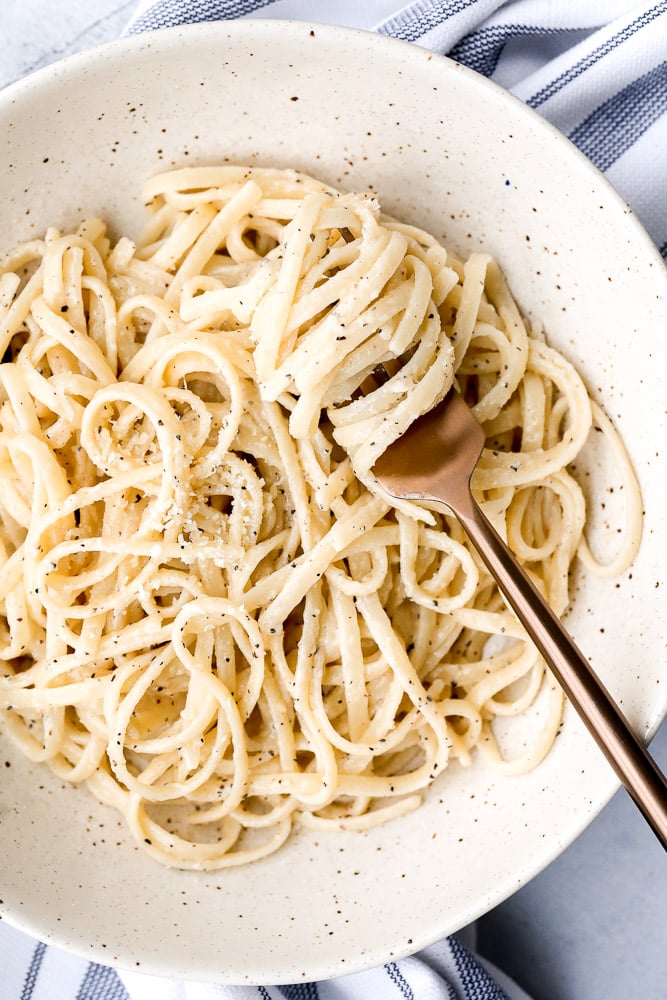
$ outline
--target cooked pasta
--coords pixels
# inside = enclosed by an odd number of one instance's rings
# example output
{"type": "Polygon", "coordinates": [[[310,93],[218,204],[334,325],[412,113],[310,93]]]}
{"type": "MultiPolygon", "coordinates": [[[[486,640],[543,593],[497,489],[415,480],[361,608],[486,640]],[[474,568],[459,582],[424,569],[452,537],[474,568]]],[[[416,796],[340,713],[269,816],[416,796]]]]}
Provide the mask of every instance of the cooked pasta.
{"type": "Polygon", "coordinates": [[[164,865],[214,869],[251,862],[280,848],[295,825],[358,830],[410,811],[452,762],[466,767],[477,752],[507,775],[520,774],[543,760],[561,724],[563,697],[452,515],[387,496],[373,477],[373,464],[386,446],[457,383],[485,428],[487,443],[474,479],[475,496],[560,614],[568,605],[568,573],[578,551],[590,569],[617,573],[630,563],[639,542],[642,512],[633,471],[611,423],[596,409],[574,367],[524,322],[495,261],[478,252],[463,262],[425,232],[383,215],[374,196],[343,193],[295,171],[217,165],[172,171],[148,181],[144,193],[149,218],[141,240],[110,240],[104,222],[91,218],[70,234],[54,229],[9,253],[0,270],[0,713],[4,730],[30,760],[46,762],[60,778],[80,783],[123,814],[137,843],[164,865]],[[587,505],[568,468],[585,444],[594,419],[620,457],[628,500],[628,539],[608,566],[599,567],[584,539],[587,505]],[[521,755],[507,756],[497,733],[498,720],[537,711],[539,733],[521,755]],[[357,390],[371,370],[397,356],[403,364],[385,384],[364,396],[357,390]]]}

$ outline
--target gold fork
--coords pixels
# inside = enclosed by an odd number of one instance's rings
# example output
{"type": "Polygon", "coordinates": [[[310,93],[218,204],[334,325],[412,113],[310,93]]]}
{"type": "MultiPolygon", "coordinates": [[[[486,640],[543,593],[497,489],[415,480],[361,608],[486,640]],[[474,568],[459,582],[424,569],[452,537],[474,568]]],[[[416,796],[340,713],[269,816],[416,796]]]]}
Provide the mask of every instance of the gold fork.
{"type": "MultiPolygon", "coordinates": [[[[620,779],[662,844],[667,850],[667,783],[665,777],[575,643],[486,517],[472,495],[470,481],[485,441],[484,432],[467,404],[456,390],[452,389],[442,402],[414,422],[376,461],[373,472],[390,495],[396,498],[435,502],[445,504],[458,519],[512,608],[620,779]]],[[[389,370],[378,377],[378,369],[362,387],[362,391],[367,391],[393,371],[389,370]]]]}

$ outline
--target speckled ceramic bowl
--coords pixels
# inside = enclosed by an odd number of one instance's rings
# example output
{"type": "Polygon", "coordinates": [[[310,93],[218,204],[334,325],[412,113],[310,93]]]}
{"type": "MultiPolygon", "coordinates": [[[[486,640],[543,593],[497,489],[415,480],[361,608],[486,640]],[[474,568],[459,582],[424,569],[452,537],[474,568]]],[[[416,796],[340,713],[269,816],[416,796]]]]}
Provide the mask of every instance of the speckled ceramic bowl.
{"type": "MultiPolygon", "coordinates": [[[[0,94],[0,130],[4,145],[0,187],[0,252],[51,223],[67,226],[89,212],[107,216],[118,231],[138,232],[142,217],[137,195],[144,178],[171,165],[225,160],[299,167],[346,188],[376,189],[386,209],[433,232],[463,253],[482,246],[500,258],[523,310],[544,320],[552,341],[575,361],[624,434],[639,473],[646,505],[645,541],[633,572],[616,582],[579,580],[570,627],[639,731],[652,732],[666,707],[664,586],[667,557],[664,492],[667,277],[649,239],[607,184],[572,147],[523,106],[467,70],[423,50],[364,33],[293,23],[239,21],[170,31],[127,40],[54,66],[0,94]]],[[[617,783],[581,723],[569,712],[564,729],[547,761],[528,777],[499,780],[479,762],[466,772],[453,766],[433,788],[422,810],[366,834],[297,834],[279,854],[247,868],[211,875],[162,870],[136,851],[113,813],[97,805],[84,789],[64,787],[46,770],[20,761],[6,741],[0,740],[0,909],[5,919],[40,937],[106,963],[168,975],[231,982],[291,982],[359,970],[410,952],[473,920],[533,876],[575,838],[614,792],[617,783]]]]}

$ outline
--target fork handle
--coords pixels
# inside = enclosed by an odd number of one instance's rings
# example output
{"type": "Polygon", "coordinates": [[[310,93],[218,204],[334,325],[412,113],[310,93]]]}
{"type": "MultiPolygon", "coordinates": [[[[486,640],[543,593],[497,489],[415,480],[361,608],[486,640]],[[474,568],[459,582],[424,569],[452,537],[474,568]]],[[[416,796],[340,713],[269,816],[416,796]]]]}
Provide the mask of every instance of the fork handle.
{"type": "Polygon", "coordinates": [[[465,510],[456,512],[470,539],[499,585],[507,600],[618,776],[662,844],[667,851],[667,782],[657,763],[634,733],[621,711],[559,620],[471,496],[465,510]]]}

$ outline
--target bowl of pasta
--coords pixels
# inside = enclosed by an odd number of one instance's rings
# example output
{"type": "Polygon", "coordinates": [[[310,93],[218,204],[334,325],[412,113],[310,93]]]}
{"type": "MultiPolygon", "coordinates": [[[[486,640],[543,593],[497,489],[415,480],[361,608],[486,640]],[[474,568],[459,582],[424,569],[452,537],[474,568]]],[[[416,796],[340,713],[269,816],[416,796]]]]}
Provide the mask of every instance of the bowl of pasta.
{"type": "Polygon", "coordinates": [[[444,508],[389,498],[372,473],[382,449],[456,385],[484,426],[486,445],[473,485],[477,499],[576,638],[638,732],[649,737],[666,712],[664,591],[667,550],[660,467],[665,438],[667,276],[647,235],[600,175],[559,135],[511,96],[456,64],[409,45],[344,28],[244,20],[174,29],[120,41],[41,71],[0,94],[0,121],[8,146],[0,202],[0,542],[1,916],[32,934],[107,964],[173,976],[233,983],[291,983],[356,971],[411,952],[474,920],[543,868],[580,833],[617,789],[616,779],[516,621],[455,519],[444,508]],[[369,372],[399,356],[406,362],[377,392],[358,393],[369,372]]]}

